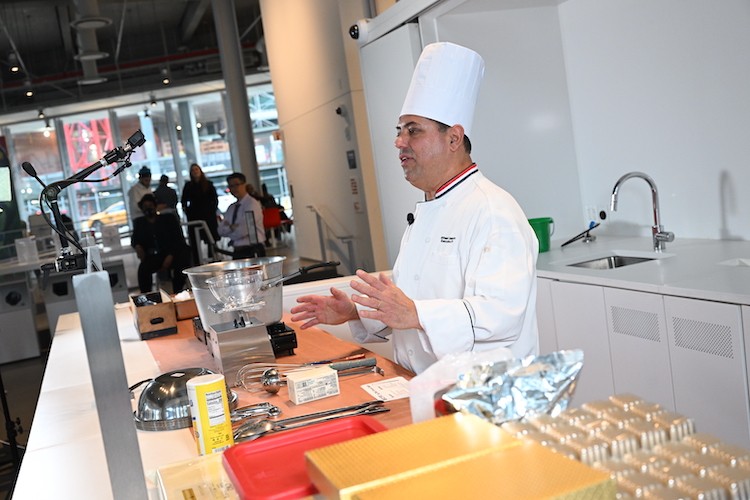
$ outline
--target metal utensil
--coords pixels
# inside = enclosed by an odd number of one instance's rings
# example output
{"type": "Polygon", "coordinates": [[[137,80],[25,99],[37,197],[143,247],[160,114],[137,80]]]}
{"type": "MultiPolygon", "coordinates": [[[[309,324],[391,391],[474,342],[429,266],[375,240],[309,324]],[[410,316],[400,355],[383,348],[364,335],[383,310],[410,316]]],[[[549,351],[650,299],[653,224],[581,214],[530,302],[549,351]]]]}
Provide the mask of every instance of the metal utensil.
{"type": "Polygon", "coordinates": [[[339,418],[361,415],[375,414],[390,411],[390,409],[383,406],[384,402],[378,400],[356,405],[329,410],[290,418],[276,421],[265,419],[251,421],[237,428],[234,433],[235,442],[253,440],[270,433],[295,429],[339,418]]]}
{"type": "Polygon", "coordinates": [[[274,418],[279,416],[282,412],[280,408],[268,402],[263,402],[238,408],[231,412],[231,419],[232,423],[237,423],[249,418],[258,417],[270,417],[274,418]]]}
{"type": "MultiPolygon", "coordinates": [[[[275,395],[278,392],[282,385],[287,385],[287,381],[284,379],[284,375],[274,368],[269,368],[260,376],[260,384],[265,391],[275,395]]],[[[356,367],[337,371],[339,377],[353,375],[359,375],[369,373],[376,373],[382,376],[384,375],[384,371],[376,365],[371,367],[356,367]]]]}
{"type": "MultiPolygon", "coordinates": [[[[241,387],[250,392],[256,392],[263,389],[263,374],[270,369],[274,369],[283,377],[285,372],[287,372],[314,368],[322,364],[305,364],[297,365],[291,364],[265,363],[252,363],[242,367],[237,374],[236,385],[241,387]]],[[[360,358],[351,360],[329,363],[328,366],[340,372],[355,368],[373,367],[377,365],[377,359],[373,357],[368,358],[360,358]]]]}

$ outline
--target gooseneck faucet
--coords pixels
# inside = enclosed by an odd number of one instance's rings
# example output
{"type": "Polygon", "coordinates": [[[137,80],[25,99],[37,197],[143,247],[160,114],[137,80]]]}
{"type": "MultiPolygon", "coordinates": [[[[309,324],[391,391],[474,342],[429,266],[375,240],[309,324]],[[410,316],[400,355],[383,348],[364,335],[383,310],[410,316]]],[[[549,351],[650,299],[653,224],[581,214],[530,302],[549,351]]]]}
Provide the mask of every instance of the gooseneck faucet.
{"type": "Polygon", "coordinates": [[[617,211],[618,193],[621,185],[630,178],[640,178],[644,180],[649,184],[652,194],[652,199],[654,222],[652,228],[653,248],[655,252],[662,252],[666,247],[665,242],[673,242],[675,235],[671,232],[665,231],[660,221],[659,202],[658,191],[655,183],[651,177],[644,173],[640,172],[631,172],[624,175],[617,180],[613,189],[611,197],[611,211],[617,211]]]}

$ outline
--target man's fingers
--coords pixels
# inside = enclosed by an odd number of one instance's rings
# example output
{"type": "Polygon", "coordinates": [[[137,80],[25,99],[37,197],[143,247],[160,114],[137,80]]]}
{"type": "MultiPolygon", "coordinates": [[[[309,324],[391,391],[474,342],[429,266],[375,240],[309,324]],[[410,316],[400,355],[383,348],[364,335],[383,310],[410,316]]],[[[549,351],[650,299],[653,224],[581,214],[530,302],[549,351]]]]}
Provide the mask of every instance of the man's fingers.
{"type": "Polygon", "coordinates": [[[362,270],[357,270],[356,273],[357,277],[367,284],[371,286],[379,289],[379,285],[382,285],[377,278],[373,276],[362,270]]]}
{"type": "Polygon", "coordinates": [[[393,282],[388,276],[381,272],[378,276],[378,280],[386,286],[395,286],[393,282]]]}

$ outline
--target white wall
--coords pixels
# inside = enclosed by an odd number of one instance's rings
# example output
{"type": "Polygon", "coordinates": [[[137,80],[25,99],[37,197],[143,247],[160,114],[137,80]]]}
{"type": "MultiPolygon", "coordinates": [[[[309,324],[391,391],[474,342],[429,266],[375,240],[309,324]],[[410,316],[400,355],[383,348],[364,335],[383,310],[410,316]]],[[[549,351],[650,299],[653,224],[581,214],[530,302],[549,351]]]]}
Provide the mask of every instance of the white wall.
{"type": "MultiPolygon", "coordinates": [[[[654,178],[660,191],[662,223],[678,237],[750,239],[750,198],[743,197],[743,188],[750,185],[750,50],[750,3],[745,0],[580,0],[440,0],[418,17],[424,44],[437,40],[455,41],[474,48],[485,58],[487,70],[475,119],[475,160],[489,177],[515,195],[529,217],[552,215],[556,221],[555,239],[561,241],[579,232],[602,208],[608,212],[610,195],[616,179],[629,171],[640,170],[654,178]]],[[[597,231],[615,234],[648,234],[652,222],[650,192],[644,181],[630,180],[622,187],[619,207],[597,231]]],[[[371,22],[371,33],[387,31],[402,10],[404,23],[414,15],[399,3],[371,22]]],[[[385,225],[401,223],[383,219],[385,225]]]]}
{"type": "Polygon", "coordinates": [[[365,199],[363,192],[361,167],[350,170],[347,160],[347,151],[354,150],[360,165],[354,124],[334,112],[341,105],[351,114],[352,107],[337,0],[262,0],[260,4],[271,72],[285,147],[286,166],[293,195],[297,247],[301,257],[324,260],[335,259],[342,261],[342,272],[357,267],[373,270],[373,258],[365,199]],[[329,232],[326,238],[334,249],[325,256],[321,254],[316,220],[308,205],[314,205],[320,209],[340,236],[351,235],[355,237],[356,262],[349,264],[346,246],[336,242],[329,232]]]}
{"type": "MultiPolygon", "coordinates": [[[[747,0],[618,0],[568,0],[559,7],[578,159],[583,205],[607,206],[615,180],[628,171],[641,170],[653,177],[660,190],[662,223],[679,237],[724,238],[750,238],[750,198],[742,195],[750,184],[750,5],[747,0]]],[[[636,230],[644,234],[652,219],[648,185],[637,179],[624,184],[617,212],[611,215],[612,229],[620,233],[636,230]]]]}
{"type": "Polygon", "coordinates": [[[439,40],[463,44],[477,51],[485,60],[485,75],[480,92],[474,122],[473,157],[484,174],[515,197],[529,218],[551,216],[556,222],[556,238],[579,233],[586,226],[582,216],[581,199],[564,62],[556,4],[535,6],[546,2],[524,2],[525,8],[503,8],[516,2],[491,2],[445,2],[445,4],[457,4],[456,8],[439,8],[420,17],[424,44],[439,40]],[[476,4],[494,7],[476,14],[476,4]]]}

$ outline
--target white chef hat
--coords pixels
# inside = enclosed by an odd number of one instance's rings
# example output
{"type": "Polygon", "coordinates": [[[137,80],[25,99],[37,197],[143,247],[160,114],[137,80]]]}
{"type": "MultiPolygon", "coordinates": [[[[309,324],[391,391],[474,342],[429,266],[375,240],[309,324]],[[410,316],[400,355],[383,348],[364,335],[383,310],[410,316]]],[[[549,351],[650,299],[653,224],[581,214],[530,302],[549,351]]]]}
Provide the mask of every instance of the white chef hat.
{"type": "Polygon", "coordinates": [[[400,115],[416,115],[435,120],[450,126],[458,124],[462,125],[466,136],[471,137],[471,129],[476,101],[484,71],[484,61],[478,53],[465,47],[447,42],[438,42],[427,45],[423,50],[417,63],[400,115]]]}

